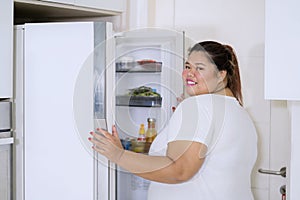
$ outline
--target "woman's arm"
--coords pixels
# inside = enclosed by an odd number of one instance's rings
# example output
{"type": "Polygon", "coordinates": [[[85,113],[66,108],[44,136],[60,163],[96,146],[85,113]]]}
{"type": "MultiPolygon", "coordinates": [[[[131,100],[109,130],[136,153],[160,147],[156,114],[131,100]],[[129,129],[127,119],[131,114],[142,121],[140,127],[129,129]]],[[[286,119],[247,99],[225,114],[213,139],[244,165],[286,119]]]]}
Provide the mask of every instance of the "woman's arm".
{"type": "Polygon", "coordinates": [[[175,141],[168,143],[167,156],[151,156],[124,150],[121,144],[115,127],[114,126],[112,134],[102,130],[99,130],[101,134],[91,133],[94,137],[89,139],[94,145],[94,150],[95,150],[128,171],[149,180],[165,183],[179,183],[187,180],[194,176],[196,172],[200,169],[204,161],[204,156],[206,152],[206,146],[198,142],[186,141],[175,141]]]}
{"type": "Polygon", "coordinates": [[[204,157],[200,158],[200,152],[204,145],[200,143],[196,142],[186,141],[176,141],[169,143],[166,156],[150,156],[142,154],[138,154],[130,151],[125,151],[123,155],[120,159],[117,164],[125,169],[142,177],[149,180],[165,183],[180,183],[188,180],[194,176],[200,168],[204,161],[204,157]]]}

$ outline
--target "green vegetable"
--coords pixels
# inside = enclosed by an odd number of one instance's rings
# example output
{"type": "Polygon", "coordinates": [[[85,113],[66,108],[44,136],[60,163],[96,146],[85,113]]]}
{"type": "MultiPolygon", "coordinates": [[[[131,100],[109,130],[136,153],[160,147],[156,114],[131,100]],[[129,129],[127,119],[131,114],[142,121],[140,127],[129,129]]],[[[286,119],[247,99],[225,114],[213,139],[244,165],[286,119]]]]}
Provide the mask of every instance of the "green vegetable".
{"type": "Polygon", "coordinates": [[[160,97],[160,94],[156,92],[153,91],[151,87],[141,86],[137,88],[130,89],[128,95],[133,96],[139,96],[154,97],[160,97]]]}

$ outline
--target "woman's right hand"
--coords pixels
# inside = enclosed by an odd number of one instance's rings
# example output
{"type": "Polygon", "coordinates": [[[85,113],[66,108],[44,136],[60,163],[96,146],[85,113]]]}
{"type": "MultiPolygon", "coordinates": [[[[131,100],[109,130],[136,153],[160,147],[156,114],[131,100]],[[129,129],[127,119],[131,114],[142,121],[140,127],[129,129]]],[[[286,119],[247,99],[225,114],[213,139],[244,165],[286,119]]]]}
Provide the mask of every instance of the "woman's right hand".
{"type": "Polygon", "coordinates": [[[99,128],[97,129],[98,133],[93,132],[89,132],[93,137],[88,138],[91,143],[93,143],[93,149],[99,153],[103,155],[113,162],[118,163],[119,160],[123,154],[125,150],[124,150],[119,137],[115,126],[113,126],[112,129],[112,134],[104,130],[99,128]]]}

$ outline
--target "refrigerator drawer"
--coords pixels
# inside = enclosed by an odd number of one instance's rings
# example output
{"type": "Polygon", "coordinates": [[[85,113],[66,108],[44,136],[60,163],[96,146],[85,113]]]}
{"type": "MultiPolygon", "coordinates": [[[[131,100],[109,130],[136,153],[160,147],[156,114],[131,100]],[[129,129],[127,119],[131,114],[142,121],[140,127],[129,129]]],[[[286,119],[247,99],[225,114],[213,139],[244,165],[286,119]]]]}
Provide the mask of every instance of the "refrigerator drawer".
{"type": "Polygon", "coordinates": [[[11,128],[11,102],[0,102],[0,133],[1,131],[10,130],[11,128]]]}

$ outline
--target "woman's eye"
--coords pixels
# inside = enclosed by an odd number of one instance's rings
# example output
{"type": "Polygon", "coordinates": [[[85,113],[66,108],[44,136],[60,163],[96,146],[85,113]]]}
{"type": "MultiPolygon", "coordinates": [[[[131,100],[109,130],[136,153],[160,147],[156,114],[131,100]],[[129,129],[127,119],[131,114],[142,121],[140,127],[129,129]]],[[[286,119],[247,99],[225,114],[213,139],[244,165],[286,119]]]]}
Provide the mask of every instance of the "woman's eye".
{"type": "Polygon", "coordinates": [[[199,71],[203,70],[203,68],[201,67],[196,67],[196,70],[199,71]]]}
{"type": "Polygon", "coordinates": [[[186,64],[185,69],[190,69],[190,66],[187,66],[186,64]]]}

